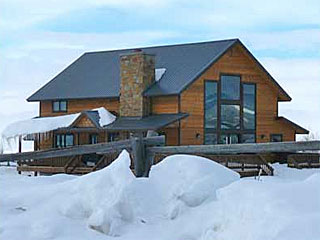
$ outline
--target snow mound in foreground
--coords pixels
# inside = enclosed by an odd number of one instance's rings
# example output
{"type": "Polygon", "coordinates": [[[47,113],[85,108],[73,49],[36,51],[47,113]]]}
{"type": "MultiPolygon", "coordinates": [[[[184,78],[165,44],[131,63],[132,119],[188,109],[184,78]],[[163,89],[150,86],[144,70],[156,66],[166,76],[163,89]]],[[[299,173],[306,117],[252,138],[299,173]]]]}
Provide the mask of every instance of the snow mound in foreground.
{"type": "Polygon", "coordinates": [[[61,212],[66,216],[73,218],[88,218],[88,226],[91,228],[110,235],[117,235],[117,228],[126,222],[129,222],[133,220],[133,207],[128,199],[126,189],[135,178],[130,169],[130,157],[127,151],[123,151],[115,161],[109,166],[99,171],[88,174],[69,182],[65,183],[65,187],[71,189],[72,196],[67,204],[62,205],[61,212]]]}
{"type": "Polygon", "coordinates": [[[79,177],[62,174],[48,177],[28,177],[19,175],[0,167],[0,218],[6,221],[0,221],[0,239],[20,240],[22,235],[25,240],[50,239],[112,239],[115,235],[120,240],[146,239],[151,240],[176,240],[183,239],[194,240],[233,239],[260,240],[298,240],[302,239],[315,240],[320,239],[320,230],[318,226],[320,221],[320,169],[297,170],[274,164],[277,176],[261,177],[260,181],[250,178],[239,179],[239,175],[205,158],[186,155],[177,155],[168,157],[151,169],[150,178],[136,178],[129,169],[130,161],[129,155],[125,150],[110,166],[99,171],[79,177]]]}
{"type": "Polygon", "coordinates": [[[67,188],[71,190],[72,196],[67,204],[62,205],[61,212],[66,216],[73,218],[88,218],[88,225],[91,228],[112,236],[119,236],[123,226],[130,223],[148,223],[157,221],[158,218],[166,218],[173,219],[178,217],[186,208],[198,206],[207,200],[214,200],[216,188],[217,189],[239,179],[238,174],[210,160],[201,157],[185,155],[170,156],[157,165],[153,166],[149,178],[135,178],[130,169],[130,158],[127,152],[123,151],[115,161],[108,167],[99,171],[86,175],[67,183],[67,188]]]}

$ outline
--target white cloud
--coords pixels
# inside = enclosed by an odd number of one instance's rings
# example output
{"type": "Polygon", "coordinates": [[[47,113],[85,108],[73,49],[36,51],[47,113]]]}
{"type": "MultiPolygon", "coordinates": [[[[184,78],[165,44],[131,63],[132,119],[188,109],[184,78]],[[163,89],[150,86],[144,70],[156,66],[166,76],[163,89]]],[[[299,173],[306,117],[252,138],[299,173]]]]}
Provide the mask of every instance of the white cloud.
{"type": "Polygon", "coordinates": [[[286,31],[277,32],[273,31],[269,32],[257,33],[241,34],[241,38],[252,47],[257,50],[271,50],[299,52],[301,53],[308,54],[308,52],[313,51],[317,49],[320,43],[320,28],[316,29],[309,29],[286,31]]]}
{"type": "Polygon", "coordinates": [[[162,7],[167,1],[155,0],[146,1],[142,0],[80,0],[67,0],[69,1],[61,0],[27,0],[29,1],[21,0],[0,0],[0,12],[1,18],[0,25],[0,29],[9,31],[22,29],[45,20],[53,19],[61,15],[74,11],[106,6],[116,8],[128,9],[151,8],[155,6],[162,7]]]}
{"type": "Polygon", "coordinates": [[[32,111],[37,108],[37,104],[26,103],[26,98],[46,83],[86,51],[101,50],[150,45],[155,41],[170,38],[177,35],[171,32],[147,31],[138,31],[136,32],[130,32],[98,34],[61,33],[47,32],[40,32],[20,33],[19,38],[26,39],[22,45],[18,46],[13,46],[3,49],[2,58],[0,58],[0,75],[1,83],[0,94],[1,98],[0,105],[0,110],[9,114],[15,114],[24,110],[32,111]]]}
{"type": "Polygon", "coordinates": [[[228,27],[247,29],[256,26],[261,26],[261,27],[277,25],[280,27],[286,24],[291,26],[298,24],[319,24],[320,5],[318,0],[307,0],[303,1],[295,0],[271,0],[267,1],[247,0],[240,1],[236,0],[218,0],[205,2],[205,9],[203,3],[198,9],[198,16],[195,21],[205,23],[216,28],[230,28],[228,27]]]}
{"type": "Polygon", "coordinates": [[[320,132],[320,127],[319,123],[320,115],[320,59],[310,59],[306,58],[296,59],[286,59],[264,58],[260,60],[266,68],[271,74],[288,93],[292,98],[291,102],[280,103],[279,108],[280,114],[288,117],[292,120],[314,131],[320,132]]]}

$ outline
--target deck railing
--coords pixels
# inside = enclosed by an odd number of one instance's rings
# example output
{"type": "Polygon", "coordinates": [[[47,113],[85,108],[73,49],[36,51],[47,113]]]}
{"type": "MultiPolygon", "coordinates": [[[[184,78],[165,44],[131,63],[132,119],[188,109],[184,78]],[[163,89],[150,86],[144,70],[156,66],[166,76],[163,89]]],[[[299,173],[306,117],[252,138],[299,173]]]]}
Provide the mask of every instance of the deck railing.
{"type": "MultiPolygon", "coordinates": [[[[265,174],[272,175],[274,170],[268,163],[267,155],[273,153],[285,153],[293,156],[302,151],[320,151],[320,141],[290,142],[264,143],[237,144],[225,145],[201,145],[179,146],[164,146],[165,140],[163,136],[149,138],[133,137],[131,139],[114,142],[75,146],[62,149],[55,149],[39,151],[10,154],[4,154],[0,155],[0,162],[11,161],[28,161],[32,162],[41,159],[51,159],[55,158],[68,157],[69,159],[62,168],[60,166],[59,171],[63,171],[67,173],[75,171],[78,163],[80,162],[82,156],[86,154],[95,154],[100,155],[100,157],[90,171],[99,169],[112,161],[110,157],[113,153],[113,158],[115,158],[115,154],[125,149],[129,151],[133,157],[134,172],[139,177],[148,175],[150,167],[160,159],[156,160],[158,155],[166,156],[174,154],[190,154],[204,156],[221,163],[219,159],[223,159],[225,166],[233,168],[232,163],[237,163],[240,169],[248,168],[249,170],[255,164],[258,169],[262,169],[265,174]]],[[[85,172],[88,170],[81,169],[85,172]]]]}

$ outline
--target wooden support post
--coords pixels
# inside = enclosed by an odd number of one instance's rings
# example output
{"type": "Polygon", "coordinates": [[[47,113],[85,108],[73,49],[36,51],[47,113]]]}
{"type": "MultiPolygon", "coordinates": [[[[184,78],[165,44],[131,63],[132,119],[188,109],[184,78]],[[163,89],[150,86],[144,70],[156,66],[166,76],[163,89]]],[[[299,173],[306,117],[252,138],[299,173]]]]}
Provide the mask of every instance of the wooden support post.
{"type": "Polygon", "coordinates": [[[142,177],[145,175],[146,161],[146,157],[145,146],[143,142],[143,139],[142,132],[140,132],[136,134],[135,133],[136,137],[134,135],[131,139],[131,144],[134,161],[134,165],[135,175],[138,177],[142,177]]]}
{"type": "Polygon", "coordinates": [[[19,136],[19,140],[18,151],[20,154],[22,151],[22,136],[19,136]]]}
{"type": "Polygon", "coordinates": [[[104,161],[106,157],[106,155],[103,155],[92,169],[92,171],[94,171],[98,169],[99,166],[100,168],[100,164],[101,166],[104,161]]]}
{"type": "Polygon", "coordinates": [[[155,154],[151,152],[147,151],[146,150],[146,155],[145,170],[143,176],[144,177],[149,177],[149,174],[152,164],[153,166],[155,154]]]}

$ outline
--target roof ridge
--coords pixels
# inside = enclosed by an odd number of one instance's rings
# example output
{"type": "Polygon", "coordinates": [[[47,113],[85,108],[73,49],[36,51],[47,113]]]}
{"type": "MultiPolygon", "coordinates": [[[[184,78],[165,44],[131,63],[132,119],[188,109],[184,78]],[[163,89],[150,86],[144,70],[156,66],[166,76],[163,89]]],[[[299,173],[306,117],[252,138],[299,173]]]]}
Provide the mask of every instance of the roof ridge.
{"type": "Polygon", "coordinates": [[[163,48],[161,47],[173,47],[189,45],[194,45],[210,43],[226,42],[239,41],[239,38],[229,38],[231,39],[226,39],[207,41],[196,42],[182,43],[173,44],[163,45],[154,46],[144,47],[135,47],[119,49],[110,50],[92,51],[86,52],[83,54],[87,54],[104,53],[109,52],[126,51],[133,50],[141,48],[142,49],[163,48]]]}

